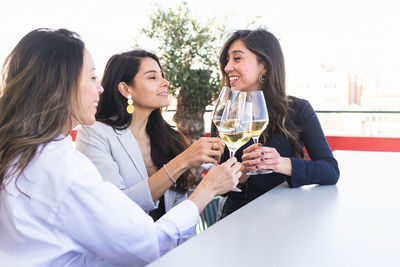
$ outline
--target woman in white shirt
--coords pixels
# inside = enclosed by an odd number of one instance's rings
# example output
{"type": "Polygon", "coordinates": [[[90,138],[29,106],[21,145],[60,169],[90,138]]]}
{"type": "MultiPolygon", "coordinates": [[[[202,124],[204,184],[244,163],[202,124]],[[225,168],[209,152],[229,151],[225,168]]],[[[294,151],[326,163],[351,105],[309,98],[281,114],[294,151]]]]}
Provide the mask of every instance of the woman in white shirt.
{"type": "Polygon", "coordinates": [[[202,138],[193,144],[189,148],[183,136],[172,128],[163,118],[161,114],[161,108],[169,105],[168,90],[169,82],[165,79],[157,56],[144,50],[133,50],[112,56],[107,63],[102,80],[102,85],[104,92],[100,97],[95,124],[80,127],[78,131],[76,148],[90,159],[98,169],[104,180],[114,184],[153,217],[155,221],[163,215],[174,206],[186,199],[188,188],[194,183],[190,169],[197,167],[204,163],[216,163],[220,158],[225,146],[219,138],[202,138]],[[169,169],[171,165],[178,166],[180,175],[176,177],[176,186],[173,186],[165,170],[158,176],[165,163],[169,169]]]}
{"type": "MultiPolygon", "coordinates": [[[[211,169],[188,199],[173,208],[156,222],[116,187],[110,183],[103,181],[95,166],[81,153],[72,149],[72,141],[68,133],[77,124],[85,125],[94,123],[99,96],[103,91],[94,74],[94,63],[83,42],[73,33],[64,29],[54,31],[47,29],[38,29],[29,33],[18,43],[5,62],[0,104],[0,262],[5,266],[95,266],[96,259],[100,257],[113,264],[121,266],[144,266],[176,246],[192,233],[198,220],[199,213],[215,195],[229,191],[235,187],[240,176],[240,164],[234,159],[211,169]]],[[[179,168],[166,164],[171,179],[179,175],[179,168]]]]}

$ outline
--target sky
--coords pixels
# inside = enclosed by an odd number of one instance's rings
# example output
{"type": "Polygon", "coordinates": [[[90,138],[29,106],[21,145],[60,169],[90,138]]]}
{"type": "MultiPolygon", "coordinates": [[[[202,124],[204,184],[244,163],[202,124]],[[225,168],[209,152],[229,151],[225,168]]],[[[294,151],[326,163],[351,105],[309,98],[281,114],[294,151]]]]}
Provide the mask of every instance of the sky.
{"type": "MultiPolygon", "coordinates": [[[[276,1],[266,0],[233,0],[229,1],[207,0],[187,0],[192,16],[202,21],[214,18],[218,23],[225,24],[229,32],[244,28],[253,20],[258,17],[257,24],[265,26],[280,39],[290,73],[294,69],[306,69],[312,65],[325,64],[356,72],[375,71],[384,68],[400,71],[400,20],[396,1],[384,0],[375,1],[363,0],[306,0],[298,1],[280,0],[276,1]]],[[[21,38],[30,31],[39,27],[64,28],[75,31],[80,34],[88,49],[92,54],[98,70],[98,75],[101,75],[108,58],[114,54],[131,49],[134,43],[138,41],[142,48],[152,50],[152,43],[144,39],[139,30],[149,24],[149,15],[155,11],[158,3],[165,7],[173,7],[181,2],[174,0],[157,1],[119,0],[108,1],[78,0],[61,1],[51,0],[7,0],[1,2],[0,17],[0,62],[3,63],[6,57],[21,38]]]]}

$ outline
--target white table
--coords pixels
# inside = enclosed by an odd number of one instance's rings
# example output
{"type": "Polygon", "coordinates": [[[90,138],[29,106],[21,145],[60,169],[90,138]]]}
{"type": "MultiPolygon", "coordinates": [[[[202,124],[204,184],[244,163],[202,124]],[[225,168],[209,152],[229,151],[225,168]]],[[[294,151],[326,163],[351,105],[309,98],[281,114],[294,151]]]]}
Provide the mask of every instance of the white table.
{"type": "Polygon", "coordinates": [[[148,266],[154,267],[159,266],[200,266],[204,267],[215,266],[339,266],[400,266],[400,153],[378,152],[334,151],[334,154],[339,163],[341,174],[337,186],[308,186],[292,189],[285,183],[265,194],[162,257],[148,266]]]}

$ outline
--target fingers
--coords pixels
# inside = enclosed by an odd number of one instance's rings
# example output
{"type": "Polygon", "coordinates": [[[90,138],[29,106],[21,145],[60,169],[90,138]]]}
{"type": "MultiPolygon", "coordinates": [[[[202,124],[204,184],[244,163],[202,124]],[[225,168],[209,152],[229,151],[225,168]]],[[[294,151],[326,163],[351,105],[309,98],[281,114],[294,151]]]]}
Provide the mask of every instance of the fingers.
{"type": "Polygon", "coordinates": [[[258,143],[256,144],[254,144],[250,146],[243,150],[243,153],[249,153],[253,151],[262,147],[262,144],[258,143]]]}
{"type": "Polygon", "coordinates": [[[220,138],[215,138],[205,137],[201,137],[196,143],[196,147],[197,145],[200,149],[203,148],[207,148],[210,150],[220,151],[221,155],[224,151],[225,145],[220,138]]]}
{"type": "Polygon", "coordinates": [[[206,142],[206,149],[199,153],[202,153],[204,154],[209,158],[205,160],[211,161],[209,160],[215,161],[215,163],[220,161],[222,155],[224,151],[224,143],[218,138],[206,138],[208,139],[203,141],[206,142]]]}
{"type": "Polygon", "coordinates": [[[236,158],[231,158],[222,164],[218,166],[213,167],[209,172],[202,180],[207,180],[206,182],[214,183],[214,187],[216,191],[219,194],[225,193],[235,188],[238,183],[240,178],[242,174],[241,169],[241,163],[237,162],[236,158]]]}
{"type": "Polygon", "coordinates": [[[255,148],[252,150],[248,150],[251,152],[244,153],[242,157],[243,162],[242,163],[246,170],[267,169],[271,169],[276,170],[280,162],[280,155],[276,150],[275,148],[267,147],[257,147],[259,148],[255,148]]]}
{"type": "Polygon", "coordinates": [[[228,167],[233,174],[234,174],[235,178],[239,179],[241,175],[241,163],[236,161],[238,160],[234,157],[226,161],[223,165],[227,165],[225,166],[228,167]]]}
{"type": "Polygon", "coordinates": [[[229,167],[232,167],[237,161],[238,160],[234,157],[233,157],[229,159],[223,164],[226,165],[229,167]]]}
{"type": "Polygon", "coordinates": [[[219,142],[214,142],[212,143],[211,144],[211,150],[213,150],[218,151],[221,155],[224,151],[224,146],[223,142],[222,144],[219,142]]]}
{"type": "Polygon", "coordinates": [[[199,139],[199,140],[203,142],[214,143],[220,143],[224,144],[223,143],[220,138],[216,137],[203,137],[199,139]]]}
{"type": "Polygon", "coordinates": [[[256,144],[249,147],[250,148],[254,147],[252,148],[254,149],[245,149],[243,152],[242,160],[258,158],[272,158],[271,154],[275,155],[279,155],[275,148],[271,147],[261,147],[256,145],[258,144],[256,144]]]}
{"type": "Polygon", "coordinates": [[[224,143],[218,138],[202,137],[194,143],[184,152],[188,156],[185,158],[189,158],[192,163],[196,165],[204,163],[217,163],[220,159],[224,151],[224,143]]]}

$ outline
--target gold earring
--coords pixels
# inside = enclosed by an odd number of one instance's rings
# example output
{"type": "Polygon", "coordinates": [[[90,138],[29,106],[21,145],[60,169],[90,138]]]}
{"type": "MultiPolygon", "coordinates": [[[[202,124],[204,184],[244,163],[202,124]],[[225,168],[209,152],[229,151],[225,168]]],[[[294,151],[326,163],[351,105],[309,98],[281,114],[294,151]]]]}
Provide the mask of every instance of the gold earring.
{"type": "Polygon", "coordinates": [[[258,77],[260,78],[258,79],[260,83],[264,83],[266,81],[267,75],[268,74],[264,73],[258,77]]]}
{"type": "Polygon", "coordinates": [[[127,107],[127,111],[129,114],[133,114],[134,110],[133,102],[132,97],[131,95],[128,95],[127,104],[128,104],[127,107]]]}

